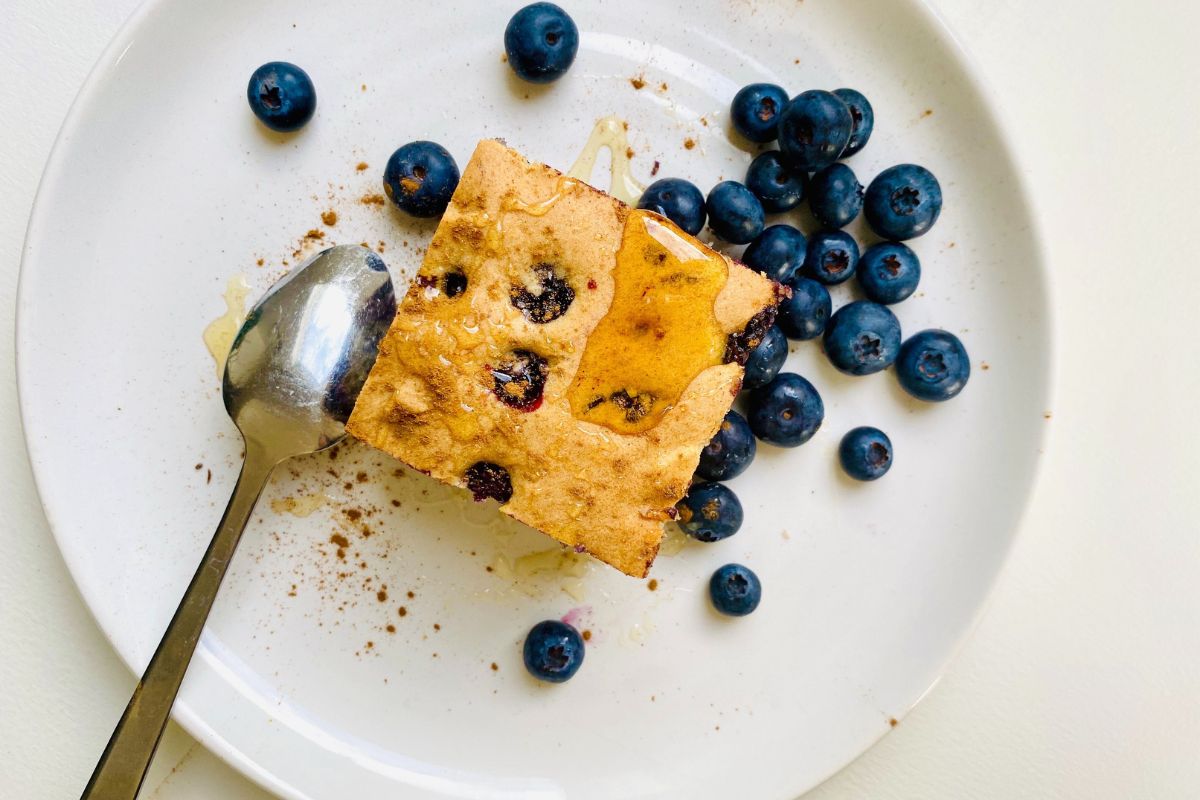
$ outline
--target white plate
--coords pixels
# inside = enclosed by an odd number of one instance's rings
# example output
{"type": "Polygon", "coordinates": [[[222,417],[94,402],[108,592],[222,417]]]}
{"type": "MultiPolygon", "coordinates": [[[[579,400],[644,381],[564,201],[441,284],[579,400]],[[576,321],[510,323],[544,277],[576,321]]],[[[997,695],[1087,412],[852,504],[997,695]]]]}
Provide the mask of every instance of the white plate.
{"type": "Polygon", "coordinates": [[[381,241],[398,281],[411,274],[432,228],[357,199],[377,191],[386,156],[405,140],[433,138],[464,162],[478,138],[500,136],[532,158],[567,167],[598,117],[616,112],[629,121],[635,175],[646,182],[652,163],[708,187],[721,176],[741,178],[749,154],[730,143],[726,107],[738,85],[766,78],[793,88],[856,86],[873,100],[878,122],[871,145],[851,162],[864,179],[898,160],[923,162],[942,178],[947,208],[933,232],[915,243],[925,268],[920,295],[896,308],[906,332],[937,325],[959,333],[973,356],[972,383],[956,401],[931,407],[908,399],[888,373],[855,380],[834,373],[813,343],[795,345],[788,365],[820,387],[828,412],[822,433],[796,451],[762,447],[755,467],[732,483],[747,508],[746,529],[724,544],[688,547],[654,565],[657,591],[596,564],[513,579],[505,565],[551,543],[413,472],[357,446],[291,465],[269,490],[243,542],[182,691],[175,716],[196,737],[257,781],[287,797],[792,797],[830,775],[876,740],[929,688],[976,616],[1009,547],[1039,460],[1050,363],[1047,291],[1037,236],[1006,141],[981,86],[945,28],[918,2],[572,3],[583,34],[580,56],[566,80],[544,89],[518,83],[500,59],[502,30],[515,4],[161,0],[142,7],[113,43],[81,92],[49,162],[30,226],[20,283],[19,381],[29,447],[49,521],[82,595],[123,659],[142,670],[220,514],[234,479],[240,441],[224,414],[201,330],[223,310],[221,292],[232,275],[246,274],[256,294],[271,283],[308,229],[324,229],[325,241],[381,241]],[[318,116],[299,135],[267,135],[247,109],[243,89],[254,66],[274,58],[303,64],[319,89],[318,116]],[[541,687],[523,673],[518,647],[531,622],[572,612],[593,634],[584,668],[569,685],[541,687]],[[875,485],[856,485],[839,475],[834,452],[842,431],[867,422],[888,430],[898,451],[895,469],[875,485]],[[716,618],[703,591],[712,568],[730,560],[753,565],[766,586],[760,611],[738,622],[716,618]],[[305,518],[271,508],[316,492],[329,499],[305,518]],[[365,540],[345,512],[376,507],[365,540]],[[343,563],[329,540],[335,532],[351,540],[343,563]],[[326,229],[318,215],[332,208],[340,221],[326,229]]]}

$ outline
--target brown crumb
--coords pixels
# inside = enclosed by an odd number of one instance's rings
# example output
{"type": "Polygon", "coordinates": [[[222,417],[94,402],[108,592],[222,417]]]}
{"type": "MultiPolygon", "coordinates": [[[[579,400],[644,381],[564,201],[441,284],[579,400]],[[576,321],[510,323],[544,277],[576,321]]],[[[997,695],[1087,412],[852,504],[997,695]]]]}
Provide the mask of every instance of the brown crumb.
{"type": "Polygon", "coordinates": [[[800,63],[800,59],[799,58],[795,58],[794,60],[794,64],[798,64],[800,63]]]}
{"type": "Polygon", "coordinates": [[[658,583],[657,579],[650,579],[647,585],[648,591],[656,591],[658,587],[658,583]]]}
{"type": "Polygon", "coordinates": [[[956,242],[951,241],[953,242],[948,243],[947,248],[948,249],[952,249],[956,246],[956,242]]]}
{"type": "Polygon", "coordinates": [[[488,566],[485,566],[485,570],[490,573],[494,572],[494,568],[490,565],[486,565],[488,566]]]}
{"type": "Polygon", "coordinates": [[[325,233],[317,229],[311,229],[305,234],[304,238],[308,240],[315,240],[319,241],[325,239],[325,233]]]}
{"type": "Polygon", "coordinates": [[[211,484],[212,477],[212,473],[211,468],[207,470],[206,480],[206,484],[211,484]]]}
{"type": "Polygon", "coordinates": [[[630,83],[635,90],[641,90],[646,84],[646,82],[643,75],[641,76],[633,77],[629,79],[630,83]]]}
{"type": "Polygon", "coordinates": [[[355,521],[359,520],[362,516],[362,511],[358,509],[345,509],[343,513],[350,521],[355,521]]]}
{"type": "Polygon", "coordinates": [[[652,168],[650,174],[652,177],[657,175],[660,169],[661,165],[659,161],[655,160],[653,163],[652,168]]]}
{"type": "Polygon", "coordinates": [[[194,466],[194,470],[198,471],[202,469],[203,468],[203,464],[202,463],[198,463],[194,466]]]}
{"type": "Polygon", "coordinates": [[[340,548],[345,548],[349,546],[349,541],[345,536],[339,533],[335,533],[330,536],[329,542],[340,548]]]}
{"type": "Polygon", "coordinates": [[[1048,411],[1047,411],[1043,413],[1044,419],[1048,420],[1052,418],[1052,413],[1048,411]]]}
{"type": "Polygon", "coordinates": [[[364,84],[361,84],[360,90],[364,92],[367,91],[367,86],[364,82],[364,84]]]}
{"type": "Polygon", "coordinates": [[[369,194],[361,197],[359,202],[365,205],[377,205],[381,206],[385,204],[386,198],[381,194],[369,194]]]}
{"type": "Polygon", "coordinates": [[[508,60],[507,53],[502,53],[500,57],[500,61],[503,63],[507,63],[508,60]]]}
{"type": "Polygon", "coordinates": [[[360,471],[356,473],[356,478],[357,482],[362,483],[366,482],[368,479],[368,473],[364,471],[360,471]]]}
{"type": "Polygon", "coordinates": [[[921,113],[921,118],[926,118],[930,116],[934,113],[933,109],[927,108],[921,113]]]}
{"type": "Polygon", "coordinates": [[[635,152],[632,147],[627,147],[625,153],[627,159],[631,159],[635,156],[635,152]]]}
{"type": "Polygon", "coordinates": [[[629,123],[626,121],[622,121],[622,128],[625,132],[629,130],[629,123]]]}
{"type": "Polygon", "coordinates": [[[659,87],[661,92],[665,92],[669,90],[669,86],[666,82],[662,82],[659,87]]]}
{"type": "Polygon", "coordinates": [[[374,647],[374,642],[369,640],[368,640],[366,644],[366,649],[370,649],[374,647]]]}
{"type": "Polygon", "coordinates": [[[442,629],[441,628],[440,624],[436,623],[432,626],[435,631],[439,631],[442,629]]]}
{"type": "Polygon", "coordinates": [[[896,718],[892,717],[887,720],[889,725],[890,726],[894,728],[898,725],[898,721],[896,718]]]}
{"type": "Polygon", "coordinates": [[[392,507],[400,507],[401,504],[399,500],[395,499],[390,500],[392,507]]]}
{"type": "Polygon", "coordinates": [[[585,629],[581,634],[584,641],[589,641],[592,637],[592,633],[589,629],[585,629]]]}
{"type": "Polygon", "coordinates": [[[706,117],[702,116],[699,120],[704,127],[708,127],[709,123],[706,117]]]}
{"type": "Polygon", "coordinates": [[[256,265],[260,267],[264,265],[265,261],[262,257],[256,260],[256,265]]]}
{"type": "Polygon", "coordinates": [[[338,216],[336,212],[331,210],[322,213],[321,217],[323,224],[330,227],[335,226],[338,220],[338,216]]]}
{"type": "Polygon", "coordinates": [[[492,671],[497,671],[499,670],[499,666],[496,662],[492,662],[490,666],[492,671]]]}
{"type": "Polygon", "coordinates": [[[355,170],[359,172],[363,172],[369,168],[369,163],[361,161],[356,164],[355,170]]]}
{"type": "Polygon", "coordinates": [[[395,625],[390,623],[386,626],[386,631],[389,633],[395,633],[396,629],[395,625]]]}
{"type": "Polygon", "coordinates": [[[683,145],[685,149],[689,150],[693,149],[696,145],[695,139],[689,137],[684,140],[683,145]]]}
{"type": "Polygon", "coordinates": [[[387,601],[388,597],[386,590],[382,589],[376,593],[377,600],[382,603],[387,601]]]}
{"type": "Polygon", "coordinates": [[[990,370],[990,365],[986,362],[981,362],[981,370],[986,371],[990,370]]]}
{"type": "Polygon", "coordinates": [[[398,609],[398,614],[400,617],[404,617],[408,614],[406,607],[400,606],[398,609]]]}
{"type": "Polygon", "coordinates": [[[416,597],[415,596],[414,592],[410,590],[406,593],[408,599],[413,599],[416,597]]]}

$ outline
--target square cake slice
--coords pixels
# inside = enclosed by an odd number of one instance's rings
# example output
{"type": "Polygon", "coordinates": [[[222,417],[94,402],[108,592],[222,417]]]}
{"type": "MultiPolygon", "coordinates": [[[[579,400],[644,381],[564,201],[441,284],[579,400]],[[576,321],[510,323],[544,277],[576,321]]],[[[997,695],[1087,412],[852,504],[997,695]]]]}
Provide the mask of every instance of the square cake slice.
{"type": "Polygon", "coordinates": [[[702,449],[715,432],[740,389],[744,359],[771,323],[782,287],[710,249],[658,215],[632,208],[545,165],[532,164],[496,140],[479,143],[392,325],[347,426],[352,435],[441,481],[470,490],[476,499],[495,498],[504,513],[630,575],[644,577],[658,551],[664,524],[687,489],[702,449]]]}

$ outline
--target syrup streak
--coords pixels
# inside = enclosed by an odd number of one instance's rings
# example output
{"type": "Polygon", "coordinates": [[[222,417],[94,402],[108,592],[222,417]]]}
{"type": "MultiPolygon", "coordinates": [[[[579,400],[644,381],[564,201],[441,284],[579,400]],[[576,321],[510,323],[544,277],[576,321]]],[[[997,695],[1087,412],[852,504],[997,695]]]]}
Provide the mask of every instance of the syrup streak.
{"type": "Polygon", "coordinates": [[[611,179],[609,194],[630,205],[636,205],[645,187],[633,178],[631,173],[625,122],[613,114],[597,121],[580,155],[566,174],[571,178],[590,183],[599,151],[606,147],[611,153],[611,179]]]}
{"type": "Polygon", "coordinates": [[[226,307],[226,311],[206,327],[203,333],[203,340],[214,361],[218,381],[223,381],[225,364],[234,339],[245,319],[245,302],[250,288],[243,275],[239,274],[229,279],[227,286],[223,295],[226,307]]]}

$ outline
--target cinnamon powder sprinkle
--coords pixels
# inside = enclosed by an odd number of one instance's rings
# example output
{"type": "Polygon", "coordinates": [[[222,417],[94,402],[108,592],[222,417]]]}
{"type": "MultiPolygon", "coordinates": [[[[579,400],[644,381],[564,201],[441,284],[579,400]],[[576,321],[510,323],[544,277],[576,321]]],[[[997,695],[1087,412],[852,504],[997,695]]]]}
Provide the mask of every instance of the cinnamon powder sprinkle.
{"type": "Polygon", "coordinates": [[[389,623],[386,627],[386,631],[389,633],[393,633],[393,635],[396,631],[396,628],[394,624],[389,623]]]}
{"type": "Polygon", "coordinates": [[[694,139],[689,137],[684,140],[683,146],[689,150],[693,149],[697,145],[694,139]]]}
{"type": "Polygon", "coordinates": [[[360,203],[367,205],[377,205],[381,206],[385,204],[385,197],[381,194],[368,194],[360,198],[360,203]]]}
{"type": "Polygon", "coordinates": [[[386,590],[380,589],[376,594],[377,600],[382,603],[387,601],[388,597],[386,590]]]}
{"type": "Polygon", "coordinates": [[[400,617],[404,617],[408,614],[406,607],[402,606],[398,608],[398,614],[400,617]]]}
{"type": "Polygon", "coordinates": [[[256,265],[260,267],[264,265],[265,261],[262,257],[256,260],[256,265]]]}
{"type": "Polygon", "coordinates": [[[322,241],[325,237],[325,233],[317,229],[310,229],[305,235],[304,239],[322,241]]]}
{"type": "Polygon", "coordinates": [[[499,666],[496,662],[492,662],[490,666],[492,671],[497,671],[499,670],[499,666]]]}
{"type": "Polygon", "coordinates": [[[629,79],[630,83],[635,90],[641,90],[647,84],[643,76],[637,76],[629,79]]]}
{"type": "Polygon", "coordinates": [[[369,164],[367,162],[361,161],[357,163],[355,169],[359,172],[363,172],[369,168],[369,164]]]}
{"type": "Polygon", "coordinates": [[[323,212],[321,216],[322,222],[327,226],[335,226],[338,220],[338,216],[336,212],[330,209],[329,211],[323,212]]]}

